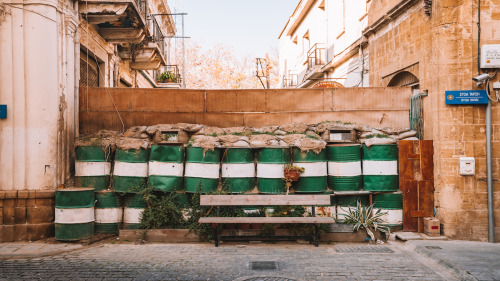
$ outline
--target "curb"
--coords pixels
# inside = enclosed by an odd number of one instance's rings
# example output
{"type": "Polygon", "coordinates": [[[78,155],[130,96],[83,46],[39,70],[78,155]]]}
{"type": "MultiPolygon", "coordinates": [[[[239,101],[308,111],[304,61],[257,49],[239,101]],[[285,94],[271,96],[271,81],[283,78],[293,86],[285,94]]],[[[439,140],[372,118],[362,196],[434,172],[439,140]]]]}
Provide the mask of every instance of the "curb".
{"type": "Polygon", "coordinates": [[[441,266],[451,271],[453,275],[461,280],[470,281],[479,281],[475,277],[459,266],[453,263],[443,259],[438,256],[431,251],[422,246],[418,246],[410,243],[405,246],[409,248],[415,251],[415,252],[431,259],[441,266]]]}
{"type": "Polygon", "coordinates": [[[79,247],[65,250],[51,250],[43,252],[38,253],[16,254],[8,254],[0,255],[0,260],[17,259],[29,259],[38,258],[57,255],[68,253],[89,248],[93,246],[83,246],[79,247]]]}

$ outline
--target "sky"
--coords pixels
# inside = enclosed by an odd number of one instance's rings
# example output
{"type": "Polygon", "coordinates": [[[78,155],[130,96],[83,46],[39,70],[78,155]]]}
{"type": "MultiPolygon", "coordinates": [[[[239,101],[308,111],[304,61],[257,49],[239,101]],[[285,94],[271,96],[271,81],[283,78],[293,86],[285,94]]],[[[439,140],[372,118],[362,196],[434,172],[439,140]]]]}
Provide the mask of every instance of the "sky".
{"type": "MultiPolygon", "coordinates": [[[[204,47],[219,43],[233,47],[238,53],[255,57],[264,57],[266,53],[278,52],[278,37],[299,0],[168,0],[172,12],[182,12],[184,7],[184,12],[189,13],[185,17],[185,35],[190,37],[204,47]]],[[[177,35],[181,37],[181,17],[177,17],[177,35]]]]}

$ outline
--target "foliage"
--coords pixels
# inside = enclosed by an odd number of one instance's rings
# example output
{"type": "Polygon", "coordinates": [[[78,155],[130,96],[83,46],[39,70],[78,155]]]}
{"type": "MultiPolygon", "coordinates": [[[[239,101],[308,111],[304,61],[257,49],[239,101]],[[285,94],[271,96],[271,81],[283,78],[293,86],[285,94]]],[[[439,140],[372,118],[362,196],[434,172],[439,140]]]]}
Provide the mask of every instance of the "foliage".
{"type": "Polygon", "coordinates": [[[144,193],[144,197],[147,203],[147,208],[144,210],[141,221],[141,228],[150,229],[174,229],[183,228],[187,225],[182,212],[183,206],[181,205],[180,194],[173,192],[167,195],[167,194],[160,192],[152,192],[151,188],[147,188],[144,193]]]}
{"type": "MultiPolygon", "coordinates": [[[[185,77],[183,77],[187,88],[194,89],[248,89],[263,88],[255,74],[256,70],[255,62],[255,58],[248,55],[244,55],[238,54],[234,48],[220,44],[207,47],[189,39],[185,41],[185,77]]],[[[279,78],[277,52],[272,54],[269,60],[271,82],[271,86],[277,87],[279,78]]],[[[172,42],[172,49],[174,54],[171,56],[172,60],[172,64],[178,65],[182,72],[183,64],[182,58],[183,58],[181,41],[172,42]]]]}
{"type": "Polygon", "coordinates": [[[177,80],[177,76],[176,78],[175,74],[170,71],[165,71],[159,75],[157,79],[160,81],[170,80],[170,81],[175,83],[177,80]]]}
{"type": "Polygon", "coordinates": [[[345,216],[345,221],[342,223],[350,224],[354,224],[353,229],[354,231],[358,231],[360,228],[364,228],[372,240],[375,240],[374,234],[371,230],[372,227],[376,231],[378,229],[386,234],[387,240],[390,234],[390,228],[379,224],[387,223],[381,217],[387,214],[387,212],[383,212],[379,209],[376,213],[372,215],[372,211],[374,206],[374,203],[368,207],[362,205],[358,199],[356,208],[348,208],[347,214],[339,214],[345,216]]]}
{"type": "Polygon", "coordinates": [[[295,170],[299,172],[300,173],[301,173],[305,172],[305,168],[301,167],[291,164],[285,164],[284,167],[285,170],[295,170]]]}
{"type": "Polygon", "coordinates": [[[366,135],[365,139],[370,139],[375,137],[380,138],[390,138],[390,136],[382,134],[371,134],[367,136],[366,135]]]}

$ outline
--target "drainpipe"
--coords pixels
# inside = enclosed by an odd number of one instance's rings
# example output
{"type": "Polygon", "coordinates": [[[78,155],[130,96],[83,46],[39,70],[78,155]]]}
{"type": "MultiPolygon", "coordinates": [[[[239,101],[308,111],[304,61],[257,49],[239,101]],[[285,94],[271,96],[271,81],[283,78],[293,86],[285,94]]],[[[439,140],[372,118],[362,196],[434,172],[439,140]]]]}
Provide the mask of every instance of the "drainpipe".
{"type": "MultiPolygon", "coordinates": [[[[494,214],[493,191],[492,161],[492,102],[489,98],[486,110],[486,145],[487,175],[487,193],[488,215],[488,223],[489,243],[495,243],[495,227],[494,214]]],[[[478,75],[482,74],[481,73],[480,62],[480,52],[481,48],[480,43],[481,37],[481,1],[478,1],[478,55],[477,59],[478,75]]],[[[487,87],[487,91],[489,91],[489,83],[486,83],[487,87]]]]}
{"type": "MultiPolygon", "coordinates": [[[[80,33],[79,26],[76,26],[75,35],[74,50],[75,64],[74,62],[75,69],[74,76],[75,74],[74,81],[75,85],[74,96],[74,122],[75,138],[79,136],[79,91],[80,69],[80,33]]],[[[76,12],[76,19],[79,24],[79,10],[78,1],[75,1],[74,8],[76,12]]]]}

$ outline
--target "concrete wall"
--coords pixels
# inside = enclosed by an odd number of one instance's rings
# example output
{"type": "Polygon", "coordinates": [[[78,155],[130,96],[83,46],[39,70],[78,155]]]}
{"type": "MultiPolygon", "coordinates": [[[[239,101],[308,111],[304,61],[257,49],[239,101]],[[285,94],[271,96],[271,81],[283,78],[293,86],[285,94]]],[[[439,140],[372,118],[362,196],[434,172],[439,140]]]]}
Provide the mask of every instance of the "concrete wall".
{"type": "Polygon", "coordinates": [[[88,94],[80,95],[80,133],[94,133],[101,129],[122,130],[122,125],[112,103],[112,97],[127,128],[132,126],[182,122],[203,124],[222,127],[237,126],[252,126],[277,125],[295,122],[315,123],[327,120],[338,120],[368,124],[374,126],[385,126],[408,127],[409,99],[411,92],[409,88],[354,88],[332,89],[297,89],[275,90],[177,90],[108,88],[80,88],[82,93],[88,90],[88,94]]]}
{"type": "MultiPolygon", "coordinates": [[[[423,1],[417,1],[374,33],[369,35],[370,69],[370,82],[372,86],[387,86],[392,77],[401,71],[408,71],[419,78],[421,92],[427,90],[430,96],[424,98],[424,138],[434,140],[435,198],[437,215],[443,225],[444,234],[451,238],[469,240],[488,240],[486,173],[485,106],[445,106],[445,90],[459,90],[478,89],[472,79],[477,74],[477,1],[433,1],[431,17],[425,14],[423,1]],[[459,176],[459,157],[476,157],[476,174],[472,176],[459,176]]],[[[500,3],[496,1],[481,1],[482,11],[481,16],[482,44],[500,44],[500,3]]],[[[500,175],[500,107],[497,102],[493,107],[493,178],[498,179],[500,175]]],[[[370,24],[375,22],[398,3],[404,1],[374,0],[369,12],[370,24]]],[[[496,230],[497,241],[500,236],[500,182],[494,181],[494,195],[496,230]]],[[[494,80],[499,81],[498,75],[494,80]]]]}

